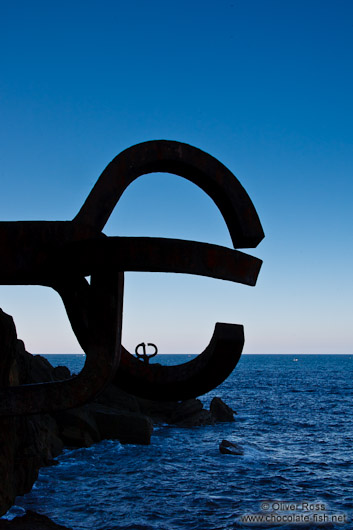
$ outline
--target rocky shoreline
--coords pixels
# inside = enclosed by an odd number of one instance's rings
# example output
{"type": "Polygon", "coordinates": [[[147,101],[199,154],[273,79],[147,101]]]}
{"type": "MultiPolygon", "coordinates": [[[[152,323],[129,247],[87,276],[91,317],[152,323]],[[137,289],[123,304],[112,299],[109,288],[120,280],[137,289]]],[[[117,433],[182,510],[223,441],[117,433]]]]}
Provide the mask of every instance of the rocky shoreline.
{"type": "MultiPolygon", "coordinates": [[[[5,514],[15,501],[16,496],[29,492],[37,478],[39,470],[42,466],[52,465],[65,446],[74,447],[87,447],[104,439],[115,439],[125,444],[149,444],[155,424],[170,424],[185,428],[213,424],[222,421],[234,421],[234,412],[219,398],[214,398],[211,403],[210,410],[206,410],[200,400],[195,399],[179,402],[158,402],[135,397],[110,384],[94,401],[78,408],[47,414],[4,418],[0,418],[0,516],[5,514]]],[[[45,357],[28,353],[22,341],[17,338],[16,329],[12,318],[0,309],[0,383],[2,387],[67,379],[73,376],[67,367],[53,367],[45,357]]],[[[0,520],[0,528],[49,528],[47,518],[34,520],[37,514],[30,514],[12,521],[0,520]]],[[[56,525],[51,528],[64,528],[56,525]]]]}

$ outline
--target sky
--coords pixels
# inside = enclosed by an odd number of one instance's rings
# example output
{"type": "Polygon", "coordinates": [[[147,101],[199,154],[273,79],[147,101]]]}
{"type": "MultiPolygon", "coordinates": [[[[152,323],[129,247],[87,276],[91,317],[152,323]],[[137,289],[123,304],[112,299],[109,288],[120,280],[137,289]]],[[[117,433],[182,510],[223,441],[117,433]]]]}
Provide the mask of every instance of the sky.
{"type": "MultiPolygon", "coordinates": [[[[299,0],[295,2],[248,0],[194,0],[66,1],[0,1],[0,220],[70,220],[75,216],[103,169],[119,152],[141,141],[160,139],[175,140],[193,145],[216,157],[237,176],[254,203],[266,236],[257,248],[245,251],[264,260],[256,287],[188,275],[126,272],[123,323],[123,343],[132,353],[139,342],[154,342],[162,353],[200,353],[208,344],[216,322],[241,323],[245,329],[244,353],[305,354],[353,354],[353,237],[353,3],[349,0],[299,0]]],[[[108,235],[171,237],[212,243],[231,247],[230,237],[220,213],[207,195],[191,183],[175,175],[153,174],[140,177],[127,189],[103,231],[108,235]]],[[[52,289],[35,286],[0,286],[0,307],[14,317],[18,335],[31,353],[77,353],[81,350],[72,331],[60,298],[52,289]]]]}

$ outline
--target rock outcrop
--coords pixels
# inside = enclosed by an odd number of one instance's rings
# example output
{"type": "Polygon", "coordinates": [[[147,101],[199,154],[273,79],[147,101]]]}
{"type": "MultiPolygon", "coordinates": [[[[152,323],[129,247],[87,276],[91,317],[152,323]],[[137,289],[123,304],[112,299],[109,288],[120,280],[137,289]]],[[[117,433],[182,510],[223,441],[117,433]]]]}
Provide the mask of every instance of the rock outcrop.
{"type": "Polygon", "coordinates": [[[156,423],[164,423],[181,427],[192,427],[208,425],[212,425],[215,423],[215,419],[210,412],[205,409],[202,403],[199,399],[191,399],[179,402],[161,402],[139,399],[138,400],[141,410],[147,415],[156,423]]]}
{"type": "MultiPolygon", "coordinates": [[[[57,425],[54,419],[49,414],[24,417],[0,417],[0,515],[4,514],[12,505],[16,496],[24,494],[29,491],[37,478],[40,467],[50,464],[57,455],[62,451],[63,443],[59,436],[57,425]]],[[[22,341],[18,341],[15,326],[12,318],[0,310],[0,386],[5,387],[20,384],[28,383],[28,373],[35,378],[38,374],[37,369],[42,365],[42,361],[36,361],[32,364],[33,357],[25,351],[22,341]]]]}
{"type": "Polygon", "coordinates": [[[219,446],[219,449],[222,454],[239,455],[244,455],[244,451],[243,448],[239,445],[233,442],[231,442],[227,440],[222,440],[222,441],[219,446]]]}
{"type": "Polygon", "coordinates": [[[6,520],[0,520],[0,530],[71,530],[68,528],[57,524],[52,521],[44,515],[37,514],[29,509],[24,516],[20,516],[16,517],[10,521],[6,520]]]}
{"type": "Polygon", "coordinates": [[[230,422],[234,421],[234,416],[235,412],[218,397],[214,397],[211,402],[210,407],[210,411],[216,422],[230,422]]]}
{"type": "Polygon", "coordinates": [[[102,437],[99,431],[95,418],[90,409],[90,405],[85,405],[78,408],[53,413],[59,429],[59,435],[63,442],[66,446],[83,447],[88,447],[95,443],[101,441],[102,437]]]}
{"type": "Polygon", "coordinates": [[[150,418],[140,413],[117,409],[99,404],[91,404],[90,408],[96,420],[100,434],[102,439],[118,439],[121,443],[140,444],[149,445],[153,429],[153,424],[150,418]]]}
{"type": "MultiPolygon", "coordinates": [[[[192,399],[181,402],[157,402],[138,398],[128,394],[111,384],[94,401],[79,408],[48,414],[14,417],[0,417],[0,516],[4,514],[12,505],[16,496],[28,492],[37,478],[40,467],[50,465],[60,453],[64,446],[87,447],[104,439],[116,439],[125,444],[149,444],[153,430],[153,423],[163,423],[186,427],[212,425],[219,421],[233,421],[233,411],[218,398],[214,398],[209,411],[204,408],[200,400],[192,399]]],[[[0,387],[66,379],[72,377],[67,367],[54,367],[42,356],[28,354],[22,341],[17,339],[15,326],[12,318],[0,310],[0,387]]]]}

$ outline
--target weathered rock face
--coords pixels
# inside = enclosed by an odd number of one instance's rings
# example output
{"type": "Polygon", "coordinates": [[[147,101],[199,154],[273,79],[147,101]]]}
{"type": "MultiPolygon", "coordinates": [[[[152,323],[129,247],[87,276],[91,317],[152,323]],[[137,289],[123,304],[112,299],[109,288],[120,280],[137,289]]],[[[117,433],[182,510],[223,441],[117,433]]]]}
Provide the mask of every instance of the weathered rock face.
{"type": "Polygon", "coordinates": [[[152,418],[154,422],[164,423],[176,425],[179,427],[192,427],[209,425],[213,425],[220,421],[234,421],[234,412],[219,398],[213,398],[209,412],[205,409],[202,403],[199,399],[194,399],[178,402],[159,402],[136,398],[142,412],[152,418]],[[212,406],[216,402],[216,406],[212,406]]]}
{"type": "Polygon", "coordinates": [[[77,447],[88,447],[95,443],[99,442],[102,438],[99,431],[95,419],[90,410],[89,405],[86,405],[81,407],[55,413],[54,416],[59,428],[59,435],[65,445],[77,447]]]}
{"type": "MultiPolygon", "coordinates": [[[[181,402],[159,402],[142,399],[130,395],[111,384],[104,391],[95,401],[79,408],[48,414],[8,418],[0,417],[0,517],[13,505],[16,495],[22,495],[29,491],[37,478],[40,467],[53,463],[53,459],[60,454],[64,446],[87,447],[104,439],[117,439],[122,443],[149,444],[153,430],[153,423],[165,423],[185,427],[211,425],[218,421],[233,421],[233,411],[218,398],[212,400],[210,412],[204,408],[200,400],[192,399],[181,402]]],[[[53,367],[45,358],[38,355],[34,356],[26,352],[23,342],[17,338],[14,320],[0,309],[0,387],[66,379],[72,376],[66,367],[53,367]]]]}
{"type": "Polygon", "coordinates": [[[98,404],[92,404],[90,407],[93,413],[99,429],[102,439],[116,439],[125,444],[140,444],[149,445],[153,429],[153,424],[150,418],[140,413],[120,410],[98,404]]]}
{"type": "Polygon", "coordinates": [[[10,521],[4,520],[0,520],[0,530],[66,530],[71,530],[66,527],[57,524],[52,521],[47,517],[28,510],[26,514],[20,517],[16,517],[10,521]]]}
{"type": "MultiPolygon", "coordinates": [[[[42,465],[47,465],[61,452],[63,444],[59,437],[55,421],[48,415],[34,415],[29,417],[0,418],[0,515],[4,514],[13,503],[16,496],[21,495],[29,491],[37,477],[39,469],[42,465]]],[[[26,365],[30,365],[30,355],[24,349],[23,343],[17,340],[16,330],[12,318],[0,310],[0,385],[4,387],[29,382],[25,374],[26,365]]]]}
{"type": "Polygon", "coordinates": [[[234,414],[235,412],[218,397],[214,397],[211,402],[210,407],[210,411],[214,418],[216,422],[230,422],[234,421],[234,414]]]}
{"type": "Polygon", "coordinates": [[[219,449],[222,454],[239,455],[244,455],[244,451],[242,447],[239,445],[233,442],[231,442],[227,440],[222,440],[222,441],[219,446],[219,449]]]}
{"type": "Polygon", "coordinates": [[[192,399],[180,402],[159,402],[141,399],[139,399],[140,407],[145,414],[152,418],[154,422],[161,423],[165,423],[182,427],[190,427],[214,424],[214,420],[209,412],[203,408],[203,405],[199,399],[192,399]]]}

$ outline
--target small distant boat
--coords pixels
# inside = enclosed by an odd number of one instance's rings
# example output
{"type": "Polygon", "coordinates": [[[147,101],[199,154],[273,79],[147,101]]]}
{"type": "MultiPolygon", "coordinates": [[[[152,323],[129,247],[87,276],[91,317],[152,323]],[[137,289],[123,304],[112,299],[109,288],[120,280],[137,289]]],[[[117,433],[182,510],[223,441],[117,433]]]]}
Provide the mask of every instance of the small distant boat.
{"type": "Polygon", "coordinates": [[[293,362],[297,362],[298,360],[298,358],[294,358],[293,361],[293,362]]]}

